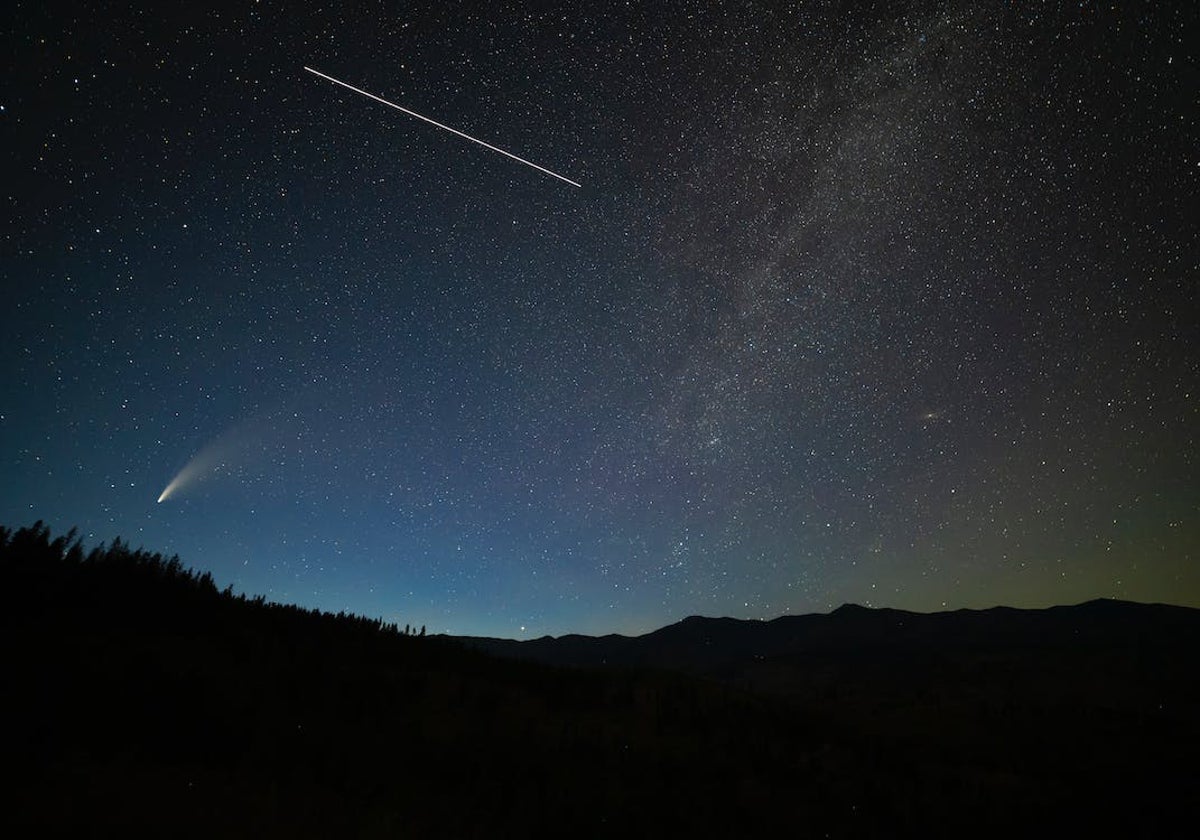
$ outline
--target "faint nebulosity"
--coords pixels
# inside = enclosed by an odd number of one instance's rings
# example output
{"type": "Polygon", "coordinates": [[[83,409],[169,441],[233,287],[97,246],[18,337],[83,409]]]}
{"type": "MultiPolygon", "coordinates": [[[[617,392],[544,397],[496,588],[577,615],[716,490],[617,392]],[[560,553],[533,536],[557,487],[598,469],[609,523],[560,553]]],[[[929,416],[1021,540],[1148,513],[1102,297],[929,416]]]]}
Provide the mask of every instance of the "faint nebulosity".
{"type": "Polygon", "coordinates": [[[179,10],[54,2],[17,4],[4,37],[11,63],[0,98],[6,163],[0,404],[0,522],[78,524],[90,542],[122,537],[179,555],[239,591],[456,633],[506,636],[648,630],[690,614],[770,617],[855,602],[912,609],[1043,605],[1109,597],[1200,605],[1196,201],[1199,164],[1195,4],[794,3],[634,5],[572,12],[510,3],[350,4],[298,9],[273,3],[179,10]],[[307,64],[582,182],[574,188],[306,73],[307,64]],[[208,474],[156,500],[197,454],[208,474]]]}

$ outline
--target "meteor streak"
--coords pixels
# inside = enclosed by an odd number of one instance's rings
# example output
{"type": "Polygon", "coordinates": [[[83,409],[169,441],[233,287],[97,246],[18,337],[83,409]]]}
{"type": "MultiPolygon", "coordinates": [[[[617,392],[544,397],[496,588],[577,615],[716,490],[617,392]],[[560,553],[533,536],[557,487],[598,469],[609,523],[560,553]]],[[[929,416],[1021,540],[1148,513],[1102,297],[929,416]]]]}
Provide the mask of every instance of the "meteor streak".
{"type": "Polygon", "coordinates": [[[511,153],[401,106],[309,67],[305,66],[306,71],[343,87],[449,132],[485,147],[576,187],[581,187],[581,184],[511,153]]]}

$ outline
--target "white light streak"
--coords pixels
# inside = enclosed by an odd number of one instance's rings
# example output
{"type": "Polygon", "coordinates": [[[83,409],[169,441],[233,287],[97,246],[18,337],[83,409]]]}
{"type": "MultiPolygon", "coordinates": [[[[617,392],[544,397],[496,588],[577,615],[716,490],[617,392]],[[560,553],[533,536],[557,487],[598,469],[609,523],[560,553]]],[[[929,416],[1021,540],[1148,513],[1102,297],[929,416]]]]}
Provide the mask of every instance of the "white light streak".
{"type": "Polygon", "coordinates": [[[361,89],[309,67],[305,66],[304,70],[324,79],[442,129],[496,152],[574,186],[578,188],[581,184],[525,159],[455,129],[361,89]]]}

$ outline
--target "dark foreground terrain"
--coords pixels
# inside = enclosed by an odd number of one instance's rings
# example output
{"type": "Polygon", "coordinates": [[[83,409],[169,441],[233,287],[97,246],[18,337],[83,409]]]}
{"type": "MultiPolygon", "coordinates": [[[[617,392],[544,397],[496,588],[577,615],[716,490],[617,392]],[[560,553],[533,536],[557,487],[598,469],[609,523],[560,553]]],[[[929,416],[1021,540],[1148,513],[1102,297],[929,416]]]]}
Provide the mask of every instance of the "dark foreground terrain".
{"type": "Polygon", "coordinates": [[[88,553],[41,527],[0,531],[0,586],[3,628],[6,787],[0,829],[8,836],[155,834],[161,836],[486,837],[866,836],[1015,835],[1193,836],[1200,785],[1200,677],[1197,672],[1200,610],[1103,601],[1043,611],[998,610],[927,615],[847,607],[832,614],[753,622],[693,618],[637,639],[568,637],[524,643],[420,637],[374,620],[313,612],[234,596],[173,560],[115,545],[88,553]]]}

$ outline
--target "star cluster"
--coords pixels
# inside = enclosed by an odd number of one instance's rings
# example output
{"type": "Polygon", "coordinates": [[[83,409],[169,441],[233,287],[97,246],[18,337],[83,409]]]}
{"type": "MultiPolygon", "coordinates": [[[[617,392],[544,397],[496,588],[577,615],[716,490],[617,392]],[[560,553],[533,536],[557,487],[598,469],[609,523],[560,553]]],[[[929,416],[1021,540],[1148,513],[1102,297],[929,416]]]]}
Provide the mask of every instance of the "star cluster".
{"type": "Polygon", "coordinates": [[[77,524],[90,542],[122,537],[181,557],[241,591],[455,633],[642,632],[693,613],[761,617],[828,609],[846,601],[916,609],[1055,604],[1103,596],[1200,605],[1196,293],[1196,13],[1190,4],[764,4],[683,3],[564,12],[515,3],[343,4],[300,11],[272,3],[171,11],[81,3],[20,4],[4,37],[13,60],[0,101],[6,152],[0,411],[0,522],[77,524]],[[579,190],[303,72],[307,64],[582,182],[579,190]],[[156,502],[181,469],[189,479],[156,502]]]}

